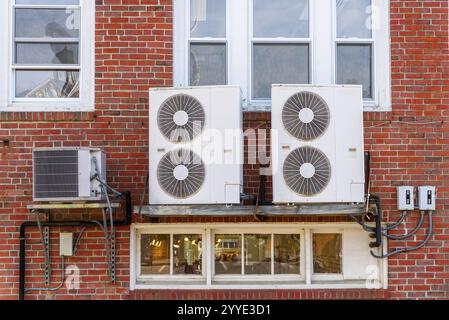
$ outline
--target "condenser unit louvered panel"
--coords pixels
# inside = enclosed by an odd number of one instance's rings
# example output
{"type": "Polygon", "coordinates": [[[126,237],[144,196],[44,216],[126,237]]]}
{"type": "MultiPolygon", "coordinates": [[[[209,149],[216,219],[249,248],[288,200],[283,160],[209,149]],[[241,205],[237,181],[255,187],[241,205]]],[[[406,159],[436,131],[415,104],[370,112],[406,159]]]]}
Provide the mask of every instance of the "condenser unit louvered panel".
{"type": "Polygon", "coordinates": [[[33,152],[33,197],[34,201],[52,201],[56,202],[69,201],[98,200],[102,199],[101,191],[97,180],[90,179],[95,174],[94,159],[95,156],[100,178],[105,182],[105,158],[104,154],[101,150],[92,148],[62,148],[60,149],[35,149],[33,152]]]}
{"type": "Polygon", "coordinates": [[[34,194],[35,198],[74,198],[78,197],[79,184],[78,175],[78,152],[75,150],[61,150],[59,151],[35,151],[34,156],[34,194]]]}

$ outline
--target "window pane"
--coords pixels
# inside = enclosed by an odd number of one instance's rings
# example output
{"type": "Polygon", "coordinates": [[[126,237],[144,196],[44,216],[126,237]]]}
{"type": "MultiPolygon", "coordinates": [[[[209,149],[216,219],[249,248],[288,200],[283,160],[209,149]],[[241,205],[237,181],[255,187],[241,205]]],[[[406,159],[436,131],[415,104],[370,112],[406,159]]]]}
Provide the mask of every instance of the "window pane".
{"type": "Polygon", "coordinates": [[[34,37],[39,38],[46,37],[59,38],[63,37],[70,38],[75,38],[79,37],[80,21],[80,14],[79,10],[75,9],[16,9],[15,36],[18,37],[34,37]]]}
{"type": "Polygon", "coordinates": [[[202,275],[202,235],[173,235],[173,274],[193,274],[202,275]]]}
{"type": "Polygon", "coordinates": [[[245,241],[245,274],[271,274],[271,235],[252,235],[248,234],[244,235],[245,241]]]}
{"type": "Polygon", "coordinates": [[[21,4],[21,5],[25,4],[36,5],[77,5],[79,4],[79,0],[16,0],[16,4],[21,4]]]}
{"type": "Polygon", "coordinates": [[[79,64],[78,53],[78,44],[58,43],[16,43],[16,63],[21,64],[79,64]]]}
{"type": "Polygon", "coordinates": [[[51,71],[27,71],[19,70],[15,72],[16,97],[21,98],[79,98],[79,71],[63,71],[59,70],[51,71]]]}
{"type": "Polygon", "coordinates": [[[190,14],[191,32],[191,37],[226,37],[226,0],[191,0],[190,14]]]}
{"type": "Polygon", "coordinates": [[[300,235],[292,234],[286,235],[274,235],[274,274],[300,274],[300,235]]]}
{"type": "Polygon", "coordinates": [[[372,34],[371,0],[337,0],[337,38],[348,38],[352,37],[361,38],[371,38],[372,34]]]}
{"type": "Polygon", "coordinates": [[[341,234],[322,234],[314,233],[313,236],[313,272],[316,274],[337,274],[342,273],[342,264],[341,260],[342,246],[342,238],[341,234]]]}
{"type": "Polygon", "coordinates": [[[288,37],[307,38],[309,35],[309,11],[308,0],[254,0],[253,15],[254,13],[254,26],[253,37],[288,37]]]}
{"type": "Polygon", "coordinates": [[[359,45],[355,44],[339,44],[337,47],[337,84],[354,84],[363,85],[363,98],[372,98],[372,46],[368,44],[359,45]]]}
{"type": "Polygon", "coordinates": [[[207,85],[226,85],[226,44],[191,44],[190,49],[190,85],[196,86],[207,85]]]}
{"type": "Polygon", "coordinates": [[[309,46],[306,44],[255,44],[253,47],[253,72],[252,77],[253,81],[252,90],[253,99],[269,99],[271,96],[271,84],[278,84],[286,83],[295,84],[305,84],[309,83],[309,46]]]}
{"type": "Polygon", "coordinates": [[[141,235],[141,274],[146,275],[151,274],[155,275],[162,274],[170,274],[170,235],[166,234],[162,235],[153,234],[151,235],[141,235]]]}
{"type": "Polygon", "coordinates": [[[215,237],[215,274],[241,274],[241,245],[242,247],[241,239],[241,235],[224,235],[217,234],[215,237]]]}

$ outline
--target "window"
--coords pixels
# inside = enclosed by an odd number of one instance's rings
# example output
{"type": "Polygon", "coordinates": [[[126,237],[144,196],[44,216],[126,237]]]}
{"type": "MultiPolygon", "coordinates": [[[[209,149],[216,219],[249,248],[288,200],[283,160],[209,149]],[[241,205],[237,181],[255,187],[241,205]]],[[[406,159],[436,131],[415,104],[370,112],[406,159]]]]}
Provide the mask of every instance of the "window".
{"type": "Polygon", "coordinates": [[[1,9],[10,14],[8,21],[9,27],[2,30],[11,30],[10,35],[1,34],[5,39],[4,43],[10,43],[9,57],[2,61],[9,61],[4,82],[9,84],[9,88],[2,92],[3,97],[1,106],[4,111],[51,111],[56,110],[69,111],[88,110],[93,108],[94,36],[94,5],[91,1],[77,0],[12,0],[12,7],[8,11],[8,2],[0,4],[1,9]]]}
{"type": "Polygon", "coordinates": [[[187,224],[179,225],[161,224],[148,226],[144,224],[134,225],[132,229],[131,268],[132,288],[165,288],[178,286],[184,288],[226,288],[271,287],[276,286],[288,288],[366,288],[368,279],[378,285],[386,286],[385,263],[370,256],[369,235],[356,224],[348,223],[315,225],[289,224],[241,224],[237,225],[225,224],[187,224]]]}
{"type": "Polygon", "coordinates": [[[176,86],[193,85],[238,85],[242,88],[245,108],[250,110],[263,108],[269,110],[271,102],[271,85],[275,83],[287,83],[327,85],[332,84],[362,84],[365,109],[383,111],[391,109],[390,86],[389,37],[389,1],[377,0],[325,0],[321,1],[301,0],[244,0],[240,1],[222,0],[176,0],[174,8],[175,12],[174,27],[174,82],[176,86]]]}
{"type": "Polygon", "coordinates": [[[182,275],[197,277],[203,277],[203,255],[202,242],[203,234],[179,233],[175,234],[171,233],[152,233],[140,235],[140,275],[152,277],[169,276],[167,277],[182,275]]]}

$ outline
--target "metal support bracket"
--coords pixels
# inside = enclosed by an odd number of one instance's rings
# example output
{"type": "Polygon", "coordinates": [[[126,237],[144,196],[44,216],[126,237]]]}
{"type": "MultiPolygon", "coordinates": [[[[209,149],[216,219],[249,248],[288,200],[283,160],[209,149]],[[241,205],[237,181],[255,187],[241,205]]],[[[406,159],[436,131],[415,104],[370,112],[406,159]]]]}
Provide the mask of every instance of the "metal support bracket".
{"type": "Polygon", "coordinates": [[[114,283],[115,283],[116,279],[116,245],[115,228],[114,230],[110,236],[110,270],[111,282],[114,283]]]}
{"type": "Polygon", "coordinates": [[[51,271],[50,250],[50,228],[48,227],[44,227],[43,230],[43,238],[44,244],[43,242],[44,247],[45,261],[45,272],[44,276],[45,280],[46,287],[50,287],[51,283],[51,271]]]}

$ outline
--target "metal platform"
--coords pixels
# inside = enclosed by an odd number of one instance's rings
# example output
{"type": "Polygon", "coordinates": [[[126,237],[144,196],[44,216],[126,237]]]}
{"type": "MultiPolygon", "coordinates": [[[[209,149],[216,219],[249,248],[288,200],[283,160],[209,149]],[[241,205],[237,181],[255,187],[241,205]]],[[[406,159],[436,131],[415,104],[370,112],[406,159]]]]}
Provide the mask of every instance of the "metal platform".
{"type": "MultiPolygon", "coordinates": [[[[104,209],[109,207],[107,203],[51,203],[47,204],[35,204],[27,205],[27,209],[30,210],[35,210],[58,209],[104,209]]],[[[117,203],[111,203],[111,207],[114,208],[119,208],[121,204],[117,203]]]]}
{"type": "MultiPolygon", "coordinates": [[[[256,206],[233,206],[213,205],[169,206],[142,206],[141,211],[139,206],[134,206],[134,214],[141,212],[142,216],[153,217],[193,216],[251,216],[255,214],[256,206]]],[[[257,207],[257,215],[264,216],[310,216],[319,215],[323,216],[328,215],[360,215],[366,212],[366,204],[330,204],[302,205],[283,205],[261,206],[257,207]]]]}

